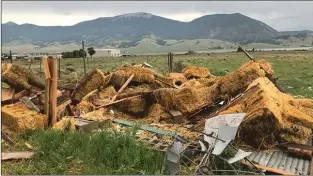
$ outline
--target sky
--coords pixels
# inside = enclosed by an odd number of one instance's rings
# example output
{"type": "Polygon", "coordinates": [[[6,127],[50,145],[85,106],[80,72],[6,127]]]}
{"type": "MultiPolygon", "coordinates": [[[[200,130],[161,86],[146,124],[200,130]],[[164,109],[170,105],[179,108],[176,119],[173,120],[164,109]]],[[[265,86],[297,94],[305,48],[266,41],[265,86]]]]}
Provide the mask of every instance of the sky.
{"type": "Polygon", "coordinates": [[[206,15],[221,13],[239,13],[261,21],[279,31],[288,30],[313,30],[313,1],[277,1],[273,2],[269,1],[123,1],[48,1],[2,1],[2,24],[11,21],[19,24],[28,23],[45,26],[67,26],[76,24],[82,21],[90,20],[102,17],[109,17],[128,13],[145,12],[171,19],[187,22],[199,17],[206,15]]]}

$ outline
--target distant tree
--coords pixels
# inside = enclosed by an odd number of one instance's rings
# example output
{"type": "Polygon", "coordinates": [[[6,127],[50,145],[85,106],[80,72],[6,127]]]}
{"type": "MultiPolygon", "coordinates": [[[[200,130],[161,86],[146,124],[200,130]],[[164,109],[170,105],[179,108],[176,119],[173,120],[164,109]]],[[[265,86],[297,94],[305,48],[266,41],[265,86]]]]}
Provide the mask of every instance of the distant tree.
{"type": "Polygon", "coordinates": [[[87,56],[87,52],[82,49],[81,48],[78,52],[79,57],[86,57],[87,56]]]}
{"type": "Polygon", "coordinates": [[[88,53],[91,57],[92,59],[92,57],[96,52],[93,47],[89,47],[91,48],[87,48],[87,51],[88,53]]]}

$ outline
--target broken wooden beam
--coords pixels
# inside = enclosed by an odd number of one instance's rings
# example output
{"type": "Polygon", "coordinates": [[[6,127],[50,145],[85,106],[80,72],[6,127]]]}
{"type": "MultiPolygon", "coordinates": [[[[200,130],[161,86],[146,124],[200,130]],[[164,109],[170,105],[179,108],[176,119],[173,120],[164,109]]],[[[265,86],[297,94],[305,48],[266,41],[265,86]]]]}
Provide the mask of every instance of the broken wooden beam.
{"type": "Polygon", "coordinates": [[[245,50],[240,46],[239,45],[239,49],[244,52],[249,59],[255,62],[255,59],[245,50]]]}
{"type": "Polygon", "coordinates": [[[34,152],[24,151],[20,151],[22,152],[2,152],[1,155],[1,159],[2,161],[11,160],[26,159],[32,158],[34,156],[34,152]]]}
{"type": "Polygon", "coordinates": [[[117,97],[127,86],[131,81],[133,79],[134,75],[133,73],[122,86],[118,91],[115,96],[111,99],[110,103],[115,101],[117,97]]]}
{"type": "Polygon", "coordinates": [[[135,96],[129,97],[122,99],[112,102],[106,104],[101,106],[95,107],[95,109],[97,109],[109,106],[123,101],[130,100],[132,99],[141,97],[143,95],[139,95],[135,96]]]}

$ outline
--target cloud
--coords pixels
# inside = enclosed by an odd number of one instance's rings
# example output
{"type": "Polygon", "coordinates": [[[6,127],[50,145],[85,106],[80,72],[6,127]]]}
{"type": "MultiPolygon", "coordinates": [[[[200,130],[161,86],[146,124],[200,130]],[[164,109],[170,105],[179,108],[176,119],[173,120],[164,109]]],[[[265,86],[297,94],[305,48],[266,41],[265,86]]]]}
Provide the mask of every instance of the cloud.
{"type": "Polygon", "coordinates": [[[313,23],[308,22],[313,20],[313,1],[275,1],[273,2],[267,1],[183,1],[110,1],[2,1],[2,22],[14,21],[19,24],[24,23],[30,23],[40,25],[73,25],[81,21],[93,19],[101,17],[115,16],[127,13],[142,12],[146,12],[172,19],[182,21],[190,21],[204,15],[219,13],[240,13],[263,22],[278,30],[301,30],[308,29],[313,30],[313,23]]]}

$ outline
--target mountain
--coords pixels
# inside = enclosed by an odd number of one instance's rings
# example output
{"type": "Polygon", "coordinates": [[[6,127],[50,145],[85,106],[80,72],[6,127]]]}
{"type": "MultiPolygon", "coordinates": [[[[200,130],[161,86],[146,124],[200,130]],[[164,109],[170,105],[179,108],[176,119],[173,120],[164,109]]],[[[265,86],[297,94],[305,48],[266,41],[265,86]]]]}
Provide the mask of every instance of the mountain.
{"type": "Polygon", "coordinates": [[[177,40],[212,39],[221,40],[231,42],[241,42],[249,40],[258,40],[269,39],[273,37],[278,36],[278,32],[264,23],[238,13],[230,14],[223,14],[207,15],[196,19],[190,22],[182,22],[165,18],[148,13],[139,12],[139,13],[126,14],[113,17],[106,17],[82,22],[72,26],[41,26],[30,24],[25,24],[19,25],[12,22],[2,24],[2,43],[8,43],[16,40],[25,43],[32,43],[43,47],[49,43],[56,42],[66,43],[77,42],[84,40],[88,44],[100,47],[105,45],[114,43],[118,41],[125,42],[137,41],[152,35],[160,39],[177,40]]]}

